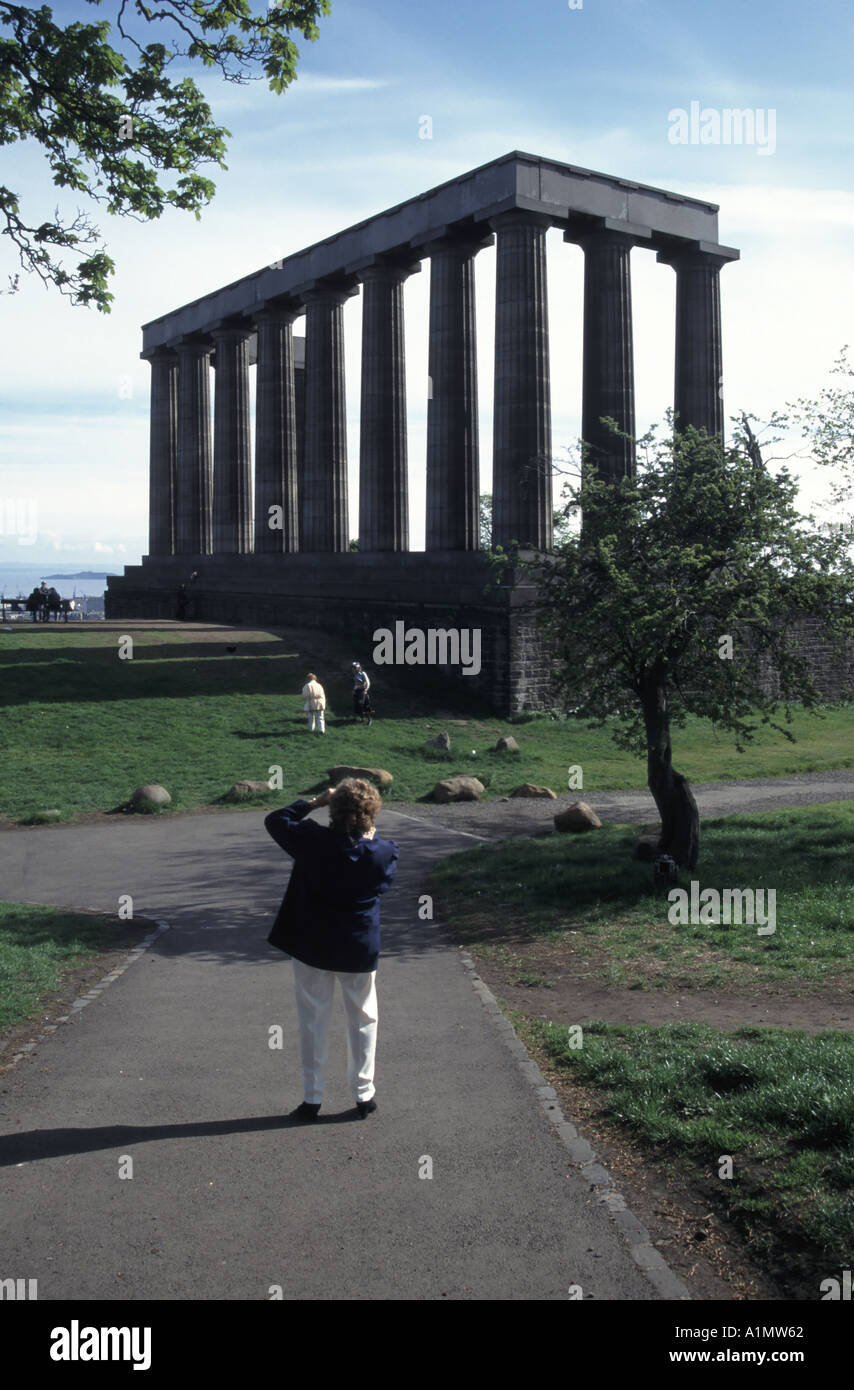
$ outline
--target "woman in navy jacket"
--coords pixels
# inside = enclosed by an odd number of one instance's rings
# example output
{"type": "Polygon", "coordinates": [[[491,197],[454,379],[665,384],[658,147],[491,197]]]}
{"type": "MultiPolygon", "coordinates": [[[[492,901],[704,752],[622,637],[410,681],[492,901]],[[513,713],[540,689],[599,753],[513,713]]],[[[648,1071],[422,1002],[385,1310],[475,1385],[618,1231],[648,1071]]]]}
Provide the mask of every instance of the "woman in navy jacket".
{"type": "Polygon", "coordinates": [[[377,1026],[376,971],[381,942],[379,896],[391,886],[397,870],[398,848],[395,842],[378,838],[373,825],[382,803],[375,786],[361,779],[347,779],[310,801],[299,800],[265,818],[265,829],[294,860],[289,884],[268,941],[293,958],[305,1099],[292,1116],[302,1120],[316,1120],[322,1102],[327,1070],[329,1023],[336,975],[341,984],[347,1024],[349,1084],[361,1119],[376,1110],[374,1071],[377,1026]],[[329,804],[330,822],[328,828],[306,818],[310,811],[329,804]]]}

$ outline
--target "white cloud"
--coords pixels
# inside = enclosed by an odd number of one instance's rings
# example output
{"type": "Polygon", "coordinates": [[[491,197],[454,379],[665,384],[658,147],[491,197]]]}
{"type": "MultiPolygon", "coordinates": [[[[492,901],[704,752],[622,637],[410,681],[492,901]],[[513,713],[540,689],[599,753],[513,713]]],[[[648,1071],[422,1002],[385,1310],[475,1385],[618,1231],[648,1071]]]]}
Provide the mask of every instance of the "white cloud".
{"type": "MultiPolygon", "coordinates": [[[[271,94],[264,79],[253,79],[243,84],[233,84],[227,88],[216,78],[207,77],[200,79],[198,73],[194,73],[193,78],[211,108],[215,121],[232,114],[251,114],[262,118],[273,110],[273,103],[283,99],[271,94]]],[[[379,90],[396,84],[387,79],[367,77],[341,77],[330,74],[298,71],[297,77],[284,94],[285,110],[289,111],[300,97],[318,95],[329,96],[379,90]]]]}
{"type": "Polygon", "coordinates": [[[326,76],[315,73],[301,73],[289,90],[292,93],[302,91],[325,93],[375,90],[393,85],[388,79],[326,76]]]}

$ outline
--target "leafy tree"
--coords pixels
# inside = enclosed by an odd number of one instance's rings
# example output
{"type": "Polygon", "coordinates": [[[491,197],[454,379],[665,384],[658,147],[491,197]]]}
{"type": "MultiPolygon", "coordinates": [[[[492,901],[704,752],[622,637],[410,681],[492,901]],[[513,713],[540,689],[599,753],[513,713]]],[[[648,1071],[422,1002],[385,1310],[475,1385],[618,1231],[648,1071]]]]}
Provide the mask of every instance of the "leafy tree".
{"type": "MultiPolygon", "coordinates": [[[[0,2],[0,145],[33,140],[41,146],[57,187],[76,191],[105,206],[108,213],[148,220],[159,217],[167,205],[191,211],[198,217],[215,192],[215,185],[197,171],[206,162],[225,168],[226,129],[215,124],[210,108],[192,78],[171,79],[168,70],[175,61],[187,60],[218,69],[226,81],[240,84],[264,76],[271,90],[280,94],[295,78],[298,53],[291,31],[313,41],[318,35],[316,19],[331,12],[329,0],[283,0],[254,15],[251,0],[118,0],[115,22],[56,24],[50,8],[0,2]],[[170,187],[163,186],[163,173],[177,174],[170,187]],[[114,28],[120,48],[110,42],[114,28]]],[[[55,286],[75,304],[93,304],[106,313],[113,298],[107,282],[115,267],[88,212],[79,209],[72,219],[55,209],[52,219],[25,221],[16,192],[0,185],[0,229],[15,245],[22,269],[55,286]],[[68,269],[61,253],[84,250],[84,258],[68,269]]],[[[10,291],[18,289],[19,273],[10,277],[10,291]]]]}
{"type": "Polygon", "coordinates": [[[693,869],[699,851],[699,816],[688,782],[673,768],[671,734],[691,713],[732,734],[741,750],[763,723],[794,739],[775,717],[782,706],[788,721],[792,703],[814,706],[822,700],[798,648],[795,624],[802,616],[820,613],[840,647],[854,632],[854,569],[843,537],[819,534],[795,508],[797,485],[785,469],[772,476],[746,416],[731,447],[698,429],[672,430],[672,416],[663,439],[653,430],[638,442],[638,474],[616,482],[600,480],[594,467],[586,467],[563,512],[567,520],[583,509],[584,530],[573,527],[555,555],[514,559],[537,576],[540,624],[554,645],[554,676],[568,708],[597,727],[616,719],[615,740],[620,747],[646,755],[649,787],[661,816],[660,852],[693,869]],[[765,694],[761,672],[768,661],[779,673],[779,696],[765,694]]]}

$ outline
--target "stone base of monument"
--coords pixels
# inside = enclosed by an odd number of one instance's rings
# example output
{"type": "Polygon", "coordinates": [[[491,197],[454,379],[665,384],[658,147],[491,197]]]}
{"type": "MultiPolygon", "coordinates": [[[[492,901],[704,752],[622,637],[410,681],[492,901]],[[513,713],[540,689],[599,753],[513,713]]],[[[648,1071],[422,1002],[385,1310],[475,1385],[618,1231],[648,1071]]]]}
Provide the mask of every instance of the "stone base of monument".
{"type": "Polygon", "coordinates": [[[532,582],[515,571],[496,587],[484,553],[435,551],[398,553],[366,552],[278,555],[196,555],[146,556],[141,565],[127,567],[121,577],[109,577],[105,603],[107,619],[177,619],[179,585],[185,583],[188,596],[187,620],[256,626],[312,628],[349,637],[354,655],[378,678],[384,664],[395,664],[415,680],[481,696],[502,716],[550,707],[554,704],[547,647],[535,624],[532,582]],[[423,642],[412,639],[412,633],[423,633],[423,642]]]}

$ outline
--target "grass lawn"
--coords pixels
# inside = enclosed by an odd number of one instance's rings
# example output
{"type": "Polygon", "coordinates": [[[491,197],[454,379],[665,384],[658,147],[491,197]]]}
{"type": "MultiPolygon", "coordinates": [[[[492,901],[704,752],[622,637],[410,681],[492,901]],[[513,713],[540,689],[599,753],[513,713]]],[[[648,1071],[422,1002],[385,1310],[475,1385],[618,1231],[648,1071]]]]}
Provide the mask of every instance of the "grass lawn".
{"type": "MultiPolygon", "coordinates": [[[[755,925],[671,925],[667,895],[653,889],[650,865],[630,859],[638,827],[607,826],[586,835],[511,840],[481,846],[447,858],[434,869],[433,886],[438,912],[456,939],[482,954],[537,939],[549,940],[574,979],[595,979],[616,987],[642,989],[743,988],[748,984],[784,982],[794,989],[850,988],[854,980],[854,803],[844,802],[713,819],[703,823],[700,862],[693,876],[702,888],[764,888],[776,890],[776,931],[760,937],[755,925]]],[[[692,876],[682,872],[679,885],[687,888],[692,876]]]]}
{"type": "MultiPolygon", "coordinates": [[[[117,632],[66,626],[46,631],[21,628],[0,635],[3,713],[0,742],[3,769],[0,817],[21,822],[47,808],[58,808],[64,816],[117,807],[140,783],[161,782],[171,792],[173,809],[184,810],[215,804],[236,779],[266,780],[275,765],[283,769],[283,790],[270,793],[272,804],[325,782],[325,768],[338,762],[385,766],[396,778],[387,799],[407,802],[427,795],[437,778],[459,772],[474,772],[486,786],[487,797],[505,795],[523,781],[543,782],[559,794],[566,792],[570,765],[583,767],[583,794],[646,785],[645,762],[617,749],[608,731],[542,716],[498,720],[471,698],[403,687],[390,667],[370,668],[378,717],[370,729],[351,722],[349,662],[353,654],[341,639],[309,633],[180,628],[134,632],[134,659],[119,660],[117,632]],[[331,703],[325,739],[306,732],[300,692],[308,668],[318,671],[331,703]],[[451,754],[424,753],[423,742],[445,727],[452,736],[451,754]],[[498,737],[512,732],[521,746],[518,755],[489,752],[498,737]]],[[[811,714],[797,712],[791,727],[798,740],[795,745],[766,729],[744,755],[702,721],[692,721],[675,735],[675,763],[693,782],[773,776],[854,766],[854,708],[848,706],[811,714]]]]}
{"type": "Polygon", "coordinates": [[[687,1168],[713,1204],[747,1236],[750,1251],[765,1263],[784,1261],[790,1283],[800,1284],[800,1296],[819,1300],[821,1279],[838,1276],[840,1266],[850,1268],[854,1237],[854,1037],[834,1031],[814,1036],[774,1029],[744,1028],[729,1036],[699,1024],[625,1027],[596,1023],[585,1025],[580,1047],[570,1047],[567,1029],[527,1019],[520,1030],[557,1069],[595,1089],[609,1121],[646,1148],[687,1168]],[[732,1158],[732,1176],[724,1177],[723,1156],[732,1158]]]}
{"type": "Polygon", "coordinates": [[[0,902],[0,1033],[36,1016],[45,999],[60,989],[71,971],[118,947],[131,947],[149,928],[96,914],[4,902],[0,902]]]}

